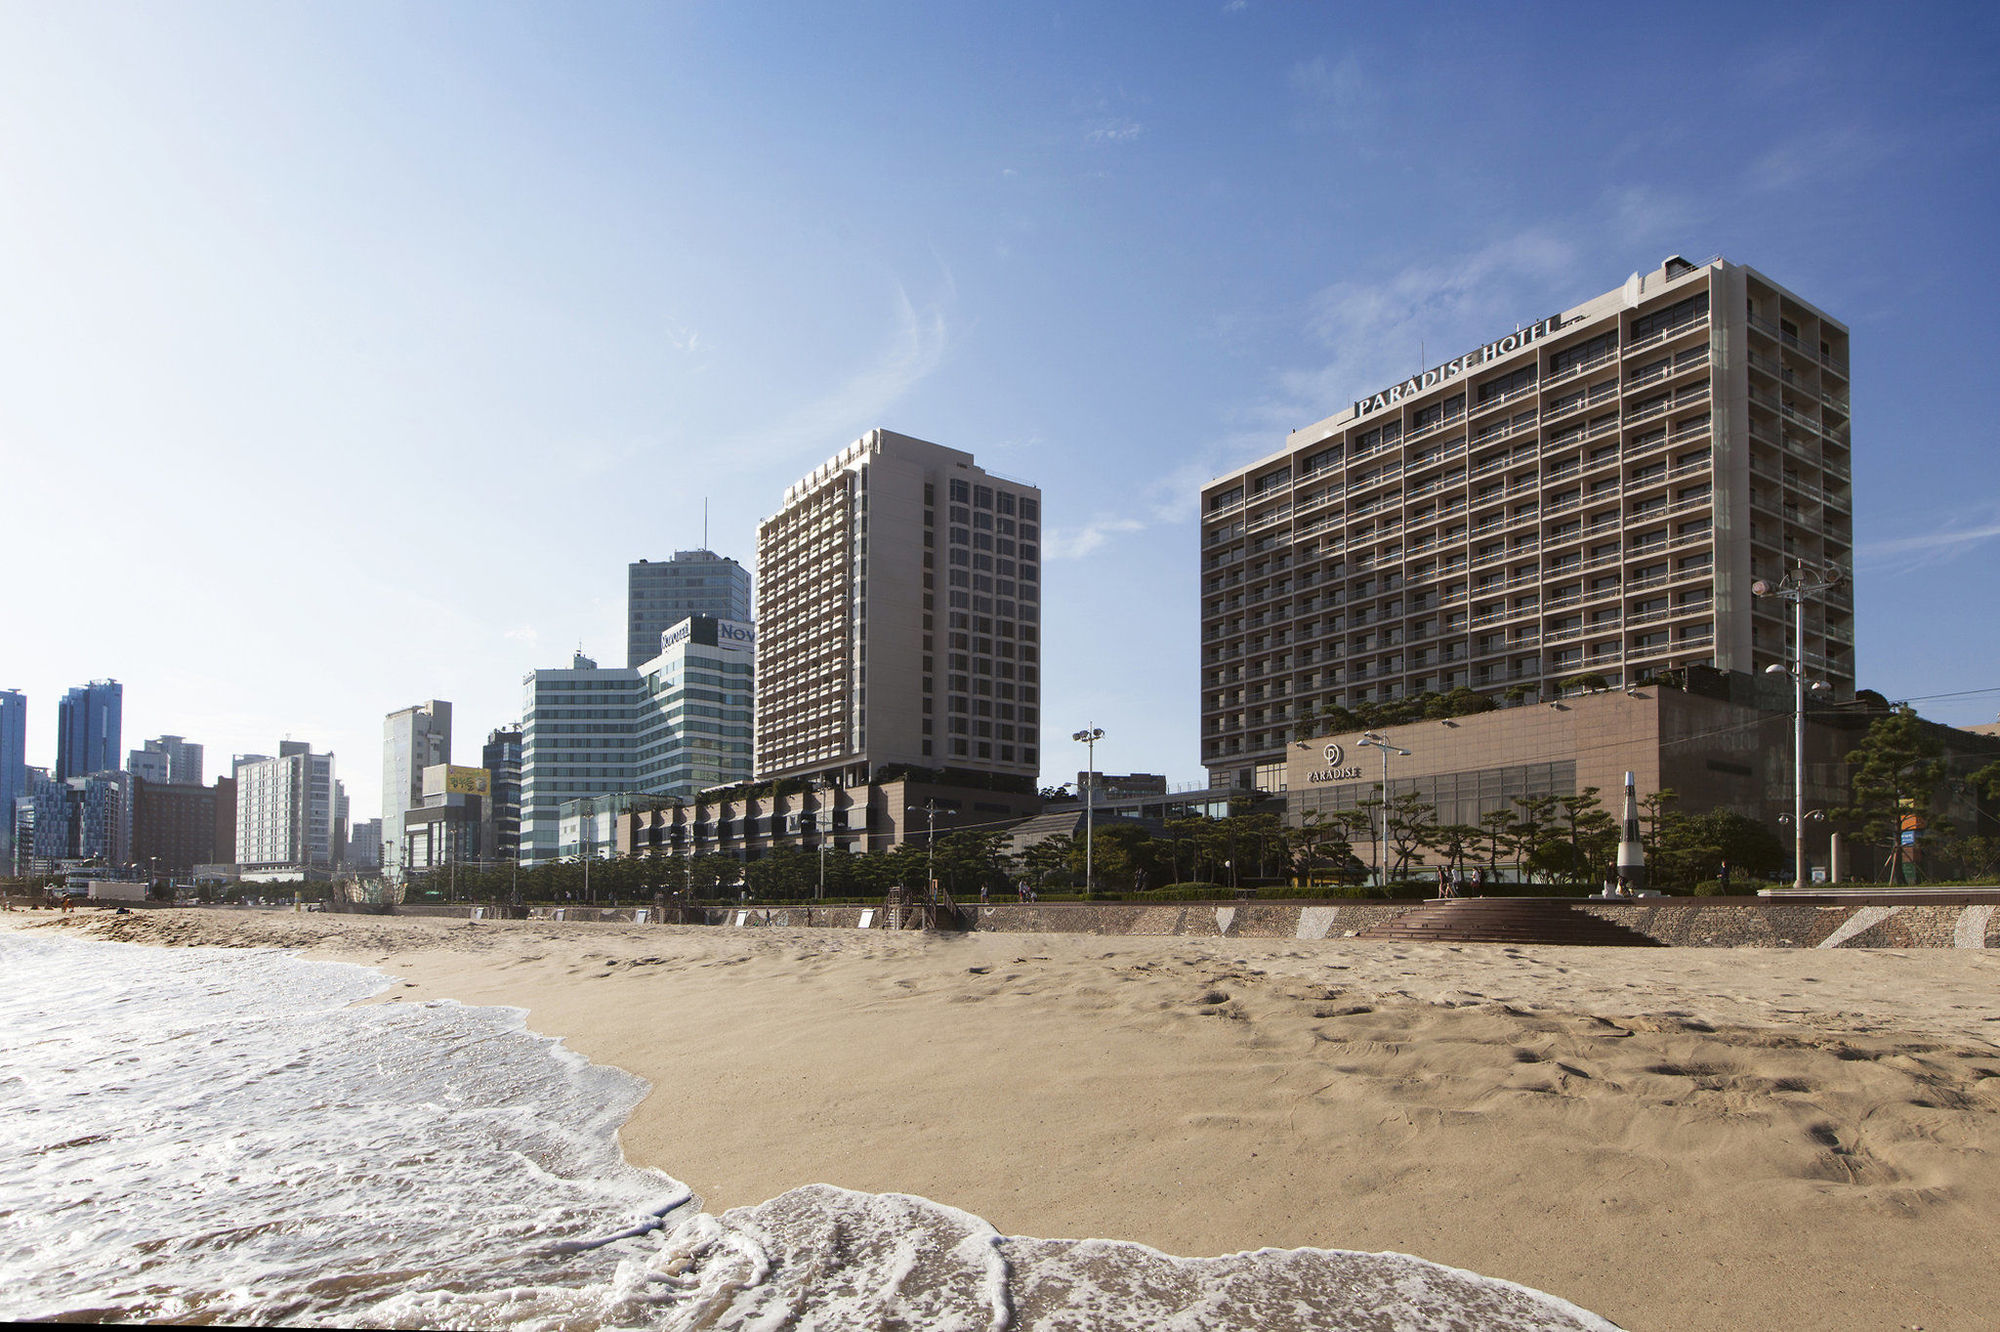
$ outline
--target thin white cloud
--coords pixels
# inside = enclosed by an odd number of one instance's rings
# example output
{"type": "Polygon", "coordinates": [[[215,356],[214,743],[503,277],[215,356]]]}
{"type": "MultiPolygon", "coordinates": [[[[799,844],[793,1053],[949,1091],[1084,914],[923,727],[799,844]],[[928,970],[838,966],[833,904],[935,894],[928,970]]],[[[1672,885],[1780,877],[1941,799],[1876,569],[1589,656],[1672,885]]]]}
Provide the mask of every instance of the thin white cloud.
{"type": "Polygon", "coordinates": [[[1263,407],[1267,418],[1276,407],[1291,429],[1324,417],[1370,389],[1457,354],[1479,339],[1508,330],[1524,311],[1539,309],[1552,285],[1578,265],[1575,246],[1544,230],[1532,228],[1445,262],[1414,264],[1379,280],[1337,282],[1314,295],[1308,325],[1331,355],[1320,364],[1284,371],[1279,378],[1280,396],[1263,407]]]}
{"type": "Polygon", "coordinates": [[[1348,51],[1332,61],[1321,55],[1291,65],[1285,76],[1291,94],[1294,128],[1304,134],[1338,136],[1347,150],[1367,160],[1379,159],[1402,139],[1400,135],[1385,130],[1385,108],[1390,96],[1354,51],[1348,51]]]}
{"type": "Polygon", "coordinates": [[[1286,75],[1290,86],[1306,98],[1344,110],[1356,109],[1367,101],[1370,83],[1365,67],[1350,51],[1331,63],[1323,55],[1294,64],[1286,75]]]}
{"type": "Polygon", "coordinates": [[[1197,512],[1200,490],[1213,477],[1285,446],[1286,433],[1332,414],[1361,393],[1408,373],[1422,358],[1436,363],[1499,331],[1506,331],[1521,311],[1537,308],[1556,279],[1578,265],[1572,245],[1542,230],[1527,230],[1451,260],[1410,266],[1375,281],[1344,281],[1322,289],[1307,303],[1304,331],[1324,345],[1329,356],[1318,364],[1282,370],[1275,377],[1275,392],[1240,409],[1241,427],[1212,440],[1139,491],[1125,513],[1101,515],[1076,529],[1048,533],[1049,559],[1074,558],[1096,550],[1113,540],[1157,526],[1185,522],[1197,512]]]}
{"type": "Polygon", "coordinates": [[[1143,132],[1143,124],[1126,118],[1101,124],[1087,131],[1086,139],[1093,144],[1113,144],[1129,142],[1138,138],[1143,132]]]}
{"type": "Polygon", "coordinates": [[[1941,527],[1909,536],[1860,543],[1856,548],[1857,561],[1865,567],[1886,571],[1906,570],[1948,562],[1987,542],[2000,540],[2000,514],[1989,511],[1979,515],[1962,515],[1941,527]]]}
{"type": "Polygon", "coordinates": [[[1060,560],[1081,558],[1099,549],[1115,535],[1143,530],[1148,524],[1133,518],[1099,517],[1075,529],[1047,528],[1044,533],[1043,552],[1045,559],[1060,560]]]}
{"type": "Polygon", "coordinates": [[[1744,172],[1745,185],[1755,191],[1791,191],[1809,185],[1858,181],[1872,176],[1878,166],[1896,153],[1897,142],[1878,129],[1849,124],[1821,126],[1787,139],[1754,160],[1744,172]]]}
{"type": "Polygon", "coordinates": [[[1708,228],[1707,212],[1690,198],[1642,184],[1610,187],[1602,193],[1601,206],[1606,214],[1609,233],[1626,250],[1648,253],[1661,246],[1672,247],[1683,237],[1705,232],[1708,228]]]}
{"type": "Polygon", "coordinates": [[[726,455],[738,459],[778,459],[803,452],[827,457],[866,430],[883,424],[884,413],[940,365],[951,337],[945,310],[953,293],[949,272],[945,274],[945,293],[936,307],[919,310],[900,283],[894,291],[895,331],[889,346],[872,362],[827,393],[787,410],[775,419],[720,444],[726,455]]]}

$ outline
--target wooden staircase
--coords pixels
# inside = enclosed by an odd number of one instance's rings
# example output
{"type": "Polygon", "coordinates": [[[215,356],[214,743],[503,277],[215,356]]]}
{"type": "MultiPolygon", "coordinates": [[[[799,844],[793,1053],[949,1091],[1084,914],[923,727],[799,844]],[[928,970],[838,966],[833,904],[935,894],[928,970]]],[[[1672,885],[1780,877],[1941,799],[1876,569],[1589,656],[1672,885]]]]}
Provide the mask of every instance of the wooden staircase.
{"type": "Polygon", "coordinates": [[[908,889],[901,885],[892,885],[885,899],[885,925],[887,929],[958,930],[964,928],[959,909],[946,889],[934,881],[925,889],[908,889]]]}
{"type": "Polygon", "coordinates": [[[1448,899],[1430,903],[1357,933],[1355,938],[1436,943],[1494,943],[1648,947],[1666,946],[1640,932],[1577,908],[1571,899],[1479,897],[1448,899]]]}

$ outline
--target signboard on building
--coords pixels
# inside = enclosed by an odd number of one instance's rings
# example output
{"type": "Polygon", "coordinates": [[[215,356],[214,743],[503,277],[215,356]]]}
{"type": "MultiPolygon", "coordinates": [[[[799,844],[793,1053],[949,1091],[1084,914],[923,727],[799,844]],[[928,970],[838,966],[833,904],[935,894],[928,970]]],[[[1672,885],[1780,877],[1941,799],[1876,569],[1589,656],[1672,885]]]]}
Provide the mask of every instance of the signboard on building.
{"type": "Polygon", "coordinates": [[[664,653],[684,642],[731,652],[754,653],[756,627],[751,623],[693,615],[668,629],[661,634],[660,651],[664,653]]]}
{"type": "Polygon", "coordinates": [[[1560,314],[1538,320],[1527,327],[1419,374],[1353,404],[1354,417],[1360,418],[1409,398],[1414,398],[1446,381],[1508,355],[1559,330],[1565,325],[1560,314]]]}
{"type": "Polygon", "coordinates": [[[1341,782],[1359,780],[1362,776],[1360,765],[1343,765],[1344,749],[1339,743],[1333,742],[1326,745],[1323,752],[1326,767],[1308,773],[1307,780],[1311,783],[1341,782]]]}
{"type": "Polygon", "coordinates": [[[448,765],[445,772],[445,793],[450,794],[465,794],[485,796],[490,792],[490,773],[485,768],[448,765]]]}

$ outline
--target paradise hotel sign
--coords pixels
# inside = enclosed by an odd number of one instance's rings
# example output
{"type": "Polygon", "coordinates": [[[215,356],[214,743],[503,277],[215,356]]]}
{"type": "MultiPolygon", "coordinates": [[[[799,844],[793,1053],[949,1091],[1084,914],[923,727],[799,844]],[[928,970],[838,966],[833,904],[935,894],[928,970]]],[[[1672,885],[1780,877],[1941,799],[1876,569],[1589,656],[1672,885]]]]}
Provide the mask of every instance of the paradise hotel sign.
{"type": "Polygon", "coordinates": [[[1345,751],[1338,742],[1326,744],[1323,754],[1327,767],[1308,773],[1307,780],[1311,783],[1324,783],[1360,780],[1362,774],[1360,765],[1342,766],[1345,751]]]}
{"type": "Polygon", "coordinates": [[[1545,337],[1564,326],[1562,315],[1554,315],[1538,321],[1523,329],[1422,373],[1372,396],[1354,402],[1354,414],[1358,418],[1425,392],[1452,378],[1509,354],[1545,337]]]}

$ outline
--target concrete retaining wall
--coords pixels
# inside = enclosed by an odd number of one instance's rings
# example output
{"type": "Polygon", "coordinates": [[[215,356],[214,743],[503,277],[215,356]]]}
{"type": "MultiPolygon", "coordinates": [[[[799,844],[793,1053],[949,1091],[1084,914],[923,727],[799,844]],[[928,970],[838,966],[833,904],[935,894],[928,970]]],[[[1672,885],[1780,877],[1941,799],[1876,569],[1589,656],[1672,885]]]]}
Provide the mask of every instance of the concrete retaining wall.
{"type": "MultiPolygon", "coordinates": [[[[1755,898],[1664,898],[1627,902],[1577,901],[1575,907],[1626,926],[1669,945],[1687,947],[2000,948],[2000,904],[1816,904],[1755,898]]],[[[1343,939],[1426,904],[1417,902],[1253,902],[996,904],[961,908],[963,928],[990,932],[1297,939],[1343,939]]],[[[884,907],[798,905],[784,907],[669,907],[667,923],[703,924],[723,928],[800,927],[846,929],[883,927],[884,907]]],[[[531,919],[633,924],[639,910],[655,923],[651,908],[528,907],[531,919]]],[[[394,914],[467,919],[475,907],[429,905],[393,907],[394,914]]],[[[486,919],[498,919],[499,911],[487,907],[486,919]]]]}

